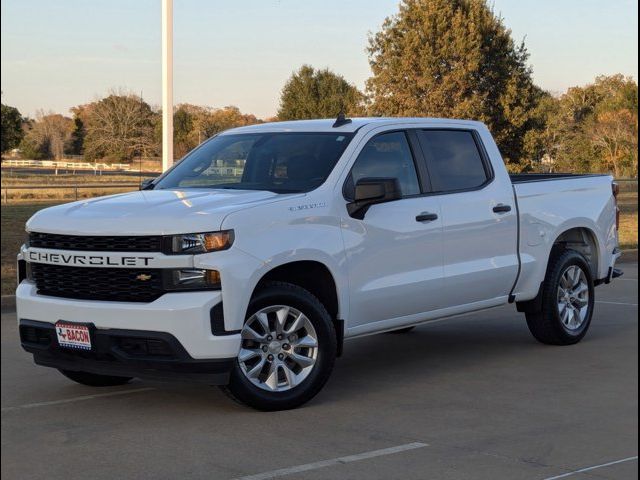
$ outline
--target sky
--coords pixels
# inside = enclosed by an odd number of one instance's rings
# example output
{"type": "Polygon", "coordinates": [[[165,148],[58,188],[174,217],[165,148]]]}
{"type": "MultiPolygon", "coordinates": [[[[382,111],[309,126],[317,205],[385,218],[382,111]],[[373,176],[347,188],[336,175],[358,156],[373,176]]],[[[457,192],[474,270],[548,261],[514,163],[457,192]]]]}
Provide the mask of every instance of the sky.
{"type": "MultiPolygon", "coordinates": [[[[368,34],[377,31],[386,17],[397,12],[398,0],[174,0],[174,104],[185,102],[216,107],[234,105],[263,119],[275,115],[282,86],[294,70],[307,63],[319,68],[329,67],[362,90],[370,72],[366,51],[368,34]]],[[[126,90],[141,94],[152,106],[161,104],[161,0],[1,0],[1,75],[2,103],[16,106],[23,115],[34,116],[38,109],[67,114],[72,106],[92,101],[115,89],[126,90]]],[[[554,93],[560,93],[569,87],[592,82],[597,75],[619,73],[638,78],[638,4],[632,0],[493,0],[494,10],[501,15],[516,41],[525,39],[537,85],[554,93]]]]}

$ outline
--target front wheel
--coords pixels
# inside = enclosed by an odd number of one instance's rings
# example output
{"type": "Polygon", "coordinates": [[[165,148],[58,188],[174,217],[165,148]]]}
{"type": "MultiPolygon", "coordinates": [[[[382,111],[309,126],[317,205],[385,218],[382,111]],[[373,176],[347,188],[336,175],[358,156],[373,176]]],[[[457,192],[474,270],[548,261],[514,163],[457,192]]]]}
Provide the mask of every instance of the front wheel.
{"type": "Polygon", "coordinates": [[[315,396],[327,381],[334,365],[337,349],[336,334],[330,317],[325,308],[316,297],[301,287],[281,282],[270,282],[256,294],[250,303],[247,318],[241,333],[241,347],[230,378],[230,384],[221,388],[232,398],[254,408],[267,411],[291,409],[300,406],[315,396]]]}
{"type": "Polygon", "coordinates": [[[556,345],[568,345],[577,343],[584,337],[590,325],[593,313],[594,303],[594,285],[590,267],[583,255],[573,250],[565,250],[551,257],[542,291],[541,310],[526,313],[527,324],[534,337],[542,343],[556,345]]]}

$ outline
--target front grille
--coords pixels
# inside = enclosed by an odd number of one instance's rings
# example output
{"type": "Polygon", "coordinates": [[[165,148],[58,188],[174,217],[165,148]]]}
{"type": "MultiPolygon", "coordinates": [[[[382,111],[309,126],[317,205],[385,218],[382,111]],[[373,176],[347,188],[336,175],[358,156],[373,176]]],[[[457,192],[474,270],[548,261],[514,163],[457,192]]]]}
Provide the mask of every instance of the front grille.
{"type": "Polygon", "coordinates": [[[94,268],[65,266],[31,263],[31,276],[36,285],[39,294],[60,297],[75,299],[117,301],[130,302],[150,302],[160,297],[164,292],[161,270],[154,269],[94,268]],[[143,281],[137,278],[141,273],[151,277],[143,281]]]}
{"type": "Polygon", "coordinates": [[[132,252],[163,252],[163,236],[85,236],[65,235],[34,232],[29,232],[29,245],[32,247],[66,250],[89,251],[132,252]]]}

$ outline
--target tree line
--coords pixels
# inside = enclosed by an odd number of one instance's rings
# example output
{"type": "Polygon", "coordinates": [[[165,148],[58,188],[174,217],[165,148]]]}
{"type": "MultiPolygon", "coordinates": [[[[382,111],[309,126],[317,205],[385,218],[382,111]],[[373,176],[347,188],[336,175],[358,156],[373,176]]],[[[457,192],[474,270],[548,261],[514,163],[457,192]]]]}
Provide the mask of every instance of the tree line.
{"type": "MultiPolygon", "coordinates": [[[[617,176],[637,176],[638,101],[636,81],[623,75],[599,76],[589,85],[573,87],[559,95],[553,95],[535,85],[524,42],[517,43],[501,17],[496,14],[486,0],[402,0],[396,13],[385,20],[380,30],[369,37],[367,52],[372,74],[363,92],[334,71],[304,65],[294,72],[282,88],[277,116],[269,121],[335,117],[341,110],[350,116],[426,116],[480,120],[486,123],[494,135],[509,170],[515,172],[548,170],[574,172],[610,172],[617,176]]],[[[23,155],[32,158],[49,158],[69,154],[83,155],[88,159],[129,161],[138,156],[160,155],[161,137],[161,112],[131,93],[113,92],[100,100],[71,108],[72,117],[39,112],[35,119],[23,119],[15,108],[2,105],[2,151],[19,146],[23,155]]],[[[215,108],[183,104],[174,109],[174,155],[177,159],[207,138],[222,130],[263,121],[234,107],[215,108]]]]}
{"type": "MultiPolygon", "coordinates": [[[[69,155],[82,155],[87,161],[97,160],[109,162],[129,162],[138,157],[153,157],[161,155],[162,111],[152,107],[139,96],[124,92],[113,92],[101,99],[71,108],[72,117],[39,111],[34,119],[22,117],[16,108],[2,104],[2,153],[18,147],[22,157],[32,159],[59,159],[69,155]]],[[[241,113],[237,107],[230,106],[217,109],[187,104],[181,104],[176,107],[174,114],[174,157],[179,158],[203,141],[218,132],[234,127],[260,122],[255,116],[241,113]]]]}

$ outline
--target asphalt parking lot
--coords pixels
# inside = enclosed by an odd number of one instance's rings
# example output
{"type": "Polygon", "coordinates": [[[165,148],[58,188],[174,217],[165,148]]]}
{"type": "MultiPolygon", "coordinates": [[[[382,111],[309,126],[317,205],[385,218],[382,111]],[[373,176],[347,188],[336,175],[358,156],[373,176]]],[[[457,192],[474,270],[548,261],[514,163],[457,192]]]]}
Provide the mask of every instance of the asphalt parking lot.
{"type": "Polygon", "coordinates": [[[510,306],[425,325],[405,335],[380,335],[349,341],[327,386],[314,401],[298,410],[263,414],[235,405],[214,387],[135,381],[124,387],[97,389],[76,385],[53,370],[35,366],[19,346],[14,312],[2,313],[1,328],[2,362],[2,479],[100,478],[207,479],[265,478],[303,479],[552,479],[636,479],[638,475],[638,263],[622,264],[625,276],[611,285],[598,287],[596,311],[590,332],[580,344],[569,347],[549,347],[534,342],[522,317],[510,306]]]}

